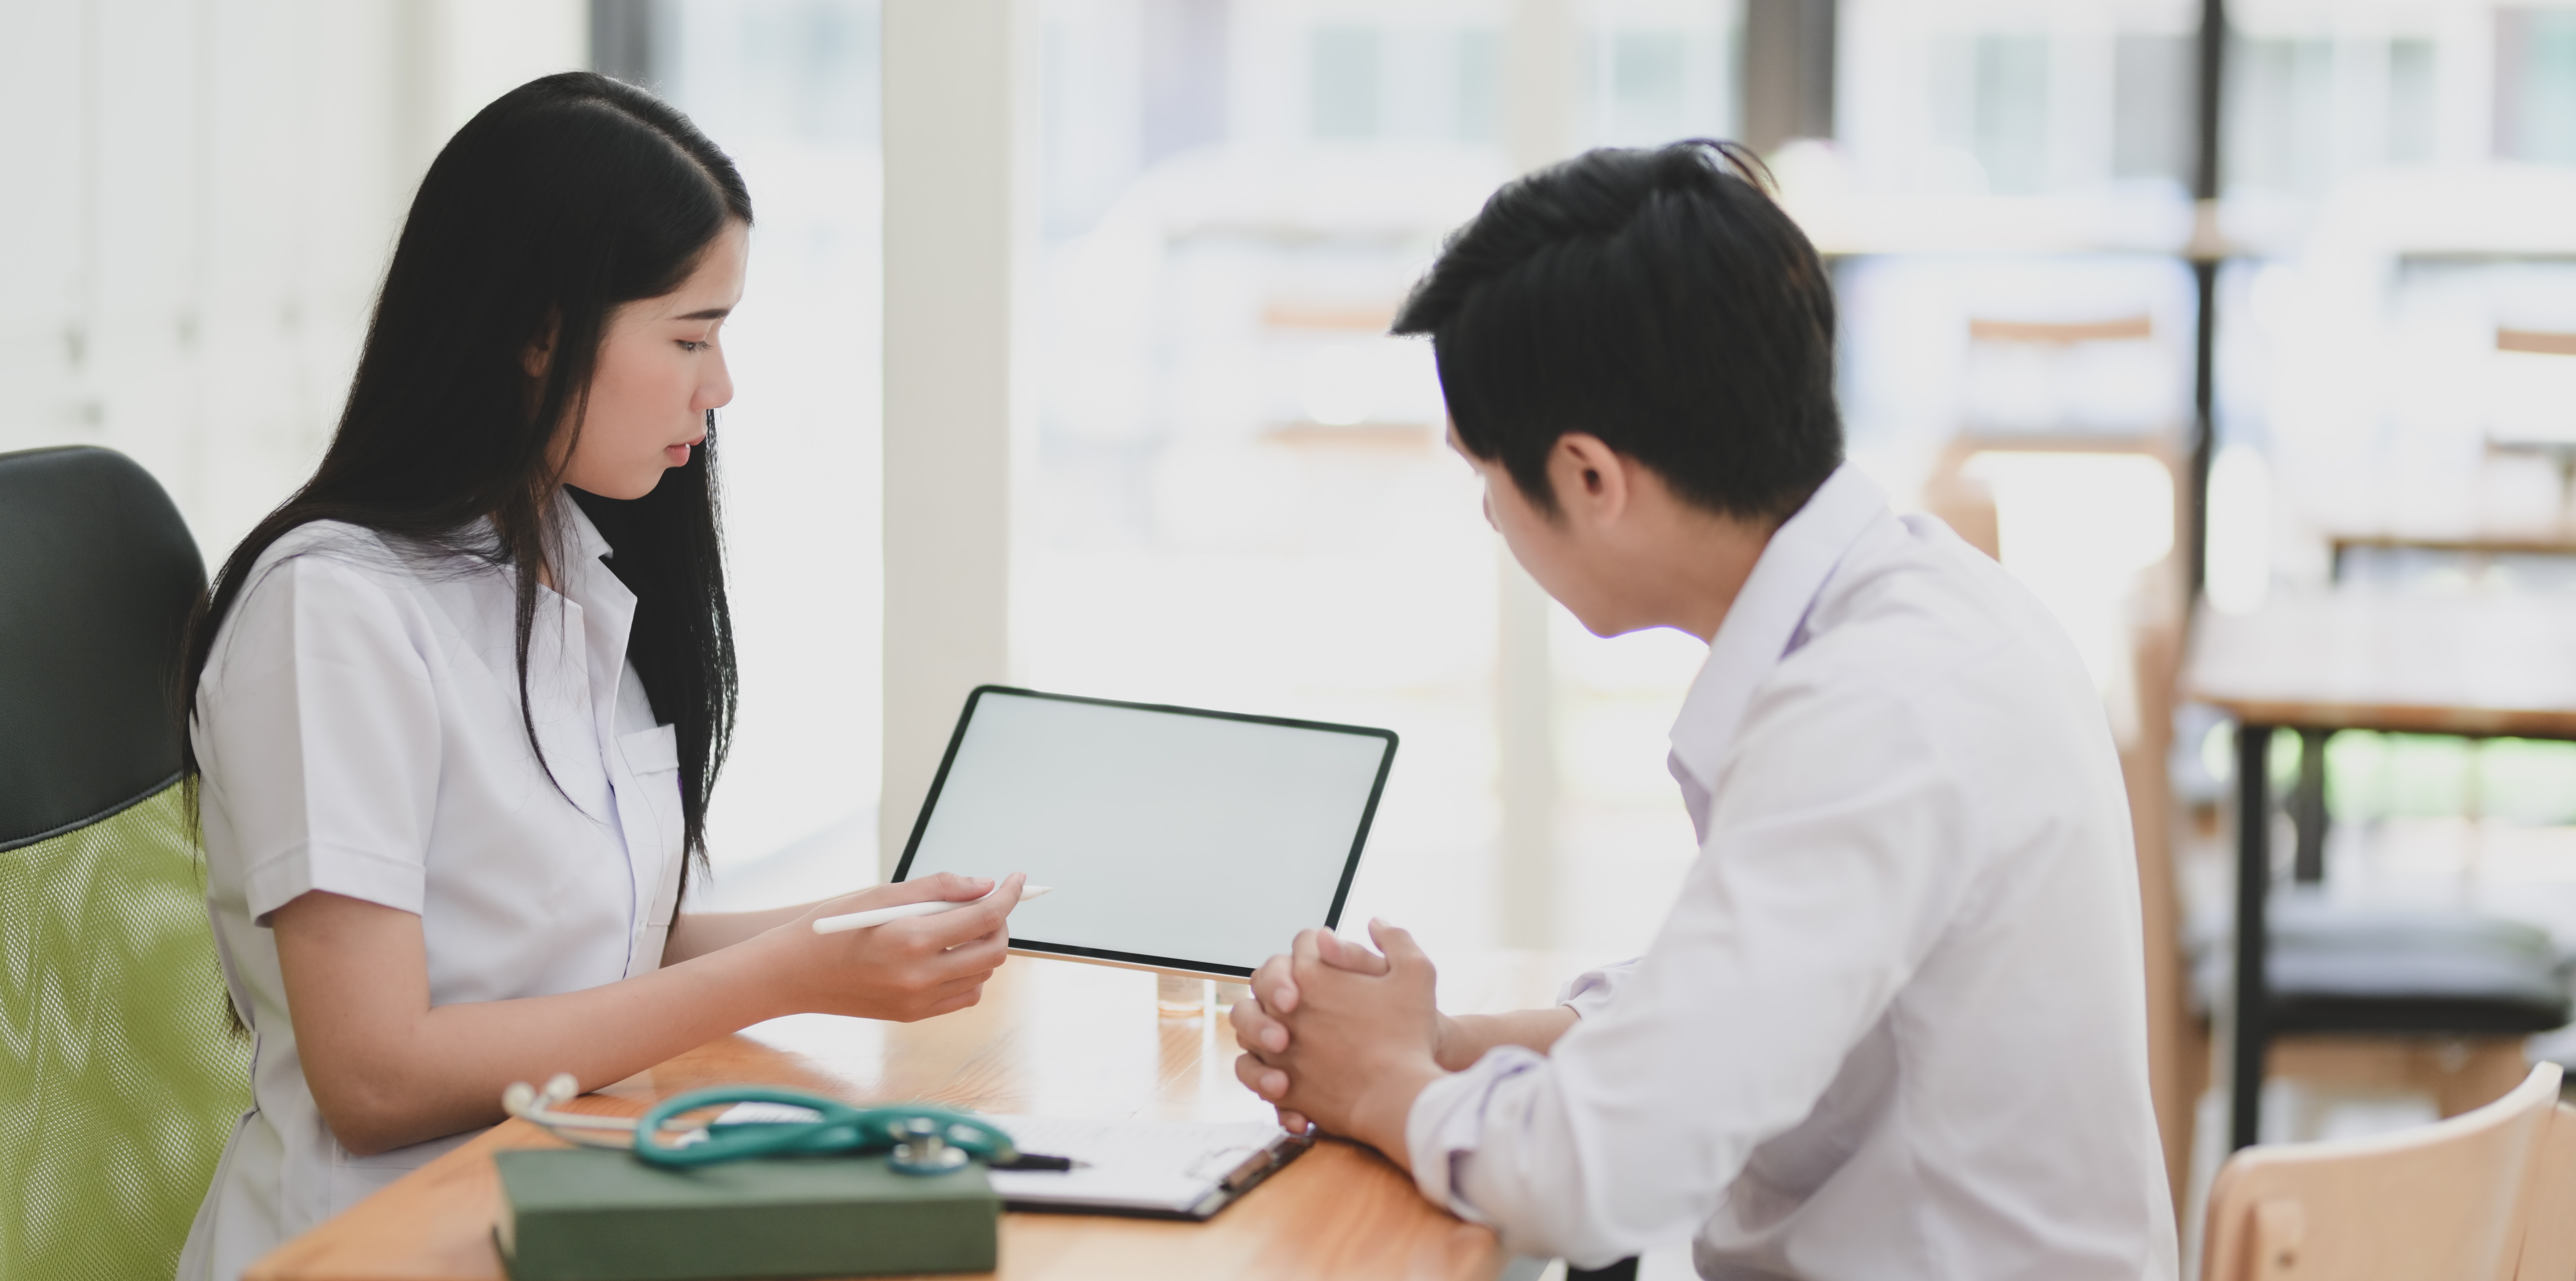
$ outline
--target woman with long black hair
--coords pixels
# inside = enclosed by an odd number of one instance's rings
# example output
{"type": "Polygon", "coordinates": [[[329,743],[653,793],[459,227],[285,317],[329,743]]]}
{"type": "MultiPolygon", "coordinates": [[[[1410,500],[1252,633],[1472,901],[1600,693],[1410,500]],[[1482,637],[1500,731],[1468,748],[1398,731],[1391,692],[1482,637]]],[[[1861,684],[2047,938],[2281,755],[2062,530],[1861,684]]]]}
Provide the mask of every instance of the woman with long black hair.
{"type": "Polygon", "coordinates": [[[929,898],[976,899],[992,883],[944,876],[766,913],[679,912],[733,717],[736,686],[716,506],[714,411],[732,398],[720,329],[742,293],[752,207],[736,166],[679,113],[639,89],[583,72],[525,84],[483,110],[441,151],[423,180],[394,253],[341,421],[315,476],[249,534],[224,564],[188,644],[189,779],[200,807],[213,923],[234,1010],[253,1036],[252,1109],[239,1121],[183,1254],[181,1278],[232,1278],[263,1253],[500,1118],[503,1086],[565,1072],[596,1088],[755,1021],[805,1010],[913,1020],[972,1005],[1004,954],[1018,877],[977,907],[824,937],[806,927],[813,916],[929,898]]]}

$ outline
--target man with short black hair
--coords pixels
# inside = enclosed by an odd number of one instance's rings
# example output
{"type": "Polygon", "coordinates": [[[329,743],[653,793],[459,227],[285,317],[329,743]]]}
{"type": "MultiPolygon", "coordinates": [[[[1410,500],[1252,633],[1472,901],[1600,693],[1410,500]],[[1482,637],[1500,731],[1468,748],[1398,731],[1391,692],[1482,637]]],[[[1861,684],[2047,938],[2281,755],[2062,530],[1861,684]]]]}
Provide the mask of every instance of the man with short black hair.
{"type": "Polygon", "coordinates": [[[1597,151],[1508,185],[1448,243],[1395,326],[1433,340],[1458,451],[1486,480],[1486,514],[1533,577],[1598,635],[1673,626],[1712,647],[1673,727],[1670,764],[1703,845],[1646,955],[1575,979],[1558,1007],[1486,1017],[1438,1014],[1429,961],[1403,931],[1372,922],[1382,956],[1313,930],[1255,974],[1254,997],[1235,1007],[1240,1076],[1296,1125],[1309,1118],[1407,1165],[1427,1198],[1497,1228],[1513,1249],[1593,1266],[1690,1236],[1703,1277],[2167,1278],[2177,1246],[2148,1084],[2137,886],[2122,778],[2098,695],[2082,663],[2040,604],[1933,519],[1892,515],[1879,489],[1841,459],[1830,283],[1809,242],[1763,190],[1758,165],[1733,146],[1695,141],[1650,151],[1597,151]]]}

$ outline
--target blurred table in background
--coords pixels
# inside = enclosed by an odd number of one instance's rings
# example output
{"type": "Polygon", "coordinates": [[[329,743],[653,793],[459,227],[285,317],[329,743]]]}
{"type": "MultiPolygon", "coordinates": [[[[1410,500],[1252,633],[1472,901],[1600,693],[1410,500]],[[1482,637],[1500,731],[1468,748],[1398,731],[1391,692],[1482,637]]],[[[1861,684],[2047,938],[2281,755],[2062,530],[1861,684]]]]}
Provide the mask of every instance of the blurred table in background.
{"type": "Polygon", "coordinates": [[[2418,552],[2461,557],[2475,564],[2501,557],[2547,556],[2576,558],[2576,528],[2504,531],[2398,532],[2341,531],[2328,533],[2330,580],[2341,582],[2348,564],[2355,552],[2418,552]]]}
{"type": "Polygon", "coordinates": [[[2184,678],[2186,697],[2224,710],[2237,723],[2237,842],[2231,1127],[2235,1147],[2255,1141],[2268,1036],[2262,1020],[2270,880],[2270,742],[2277,728],[2301,732],[2300,774],[2291,802],[2298,833],[2295,879],[2320,880],[2325,819],[2324,744],[2331,732],[2350,729],[2457,736],[2576,739],[2576,598],[2528,593],[2403,593],[2346,589],[2276,596],[2257,611],[2236,616],[2202,608],[2195,621],[2184,678]]]}
{"type": "Polygon", "coordinates": [[[2397,593],[2336,591],[2279,595],[2251,614],[2231,615],[2203,609],[2196,620],[2185,680],[2191,698],[2221,707],[2242,724],[2490,737],[2576,738],[2576,599],[2517,593],[2397,593]]]}
{"type": "MultiPolygon", "coordinates": [[[[1160,1017],[1153,973],[1023,957],[1011,958],[973,1009],[911,1025],[812,1014],[778,1020],[714,1041],[574,1103],[574,1109],[636,1116],[658,1098],[712,1085],[752,1082],[785,1085],[855,1101],[925,1100],[988,1111],[1091,1118],[1268,1119],[1270,1110],[1232,1076],[1236,1045],[1222,1017],[1160,1017]]],[[[1000,1277],[1012,1278],[1172,1278],[1177,1281],[1245,1277],[1492,1281],[1510,1261],[1494,1236],[1422,1201],[1406,1174],[1367,1148],[1327,1139],[1206,1224],[1097,1216],[1010,1213],[1003,1216],[1000,1277]]],[[[491,1235],[500,1200],[493,1151],[560,1144],[521,1121],[508,1121],[284,1246],[250,1269],[251,1281],[496,1281],[504,1275],[491,1235]]],[[[1448,957],[1441,970],[1441,1005],[1452,1012],[1482,1012],[1547,1004],[1584,961],[1548,953],[1507,952],[1448,957]]]]}

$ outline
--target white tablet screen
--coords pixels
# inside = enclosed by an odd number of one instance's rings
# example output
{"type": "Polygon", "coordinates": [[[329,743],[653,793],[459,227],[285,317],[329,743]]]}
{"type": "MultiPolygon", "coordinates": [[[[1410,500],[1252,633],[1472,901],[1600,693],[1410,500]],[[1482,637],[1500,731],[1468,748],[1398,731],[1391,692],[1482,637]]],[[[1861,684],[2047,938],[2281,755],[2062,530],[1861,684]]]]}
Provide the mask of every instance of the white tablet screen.
{"type": "Polygon", "coordinates": [[[1013,946],[1185,969],[1245,972],[1288,947],[1298,929],[1334,925],[1396,744],[1392,732],[1067,698],[985,686],[975,693],[896,879],[945,872],[998,877],[1018,870],[1053,893],[1018,906],[1012,918],[1013,946]]]}

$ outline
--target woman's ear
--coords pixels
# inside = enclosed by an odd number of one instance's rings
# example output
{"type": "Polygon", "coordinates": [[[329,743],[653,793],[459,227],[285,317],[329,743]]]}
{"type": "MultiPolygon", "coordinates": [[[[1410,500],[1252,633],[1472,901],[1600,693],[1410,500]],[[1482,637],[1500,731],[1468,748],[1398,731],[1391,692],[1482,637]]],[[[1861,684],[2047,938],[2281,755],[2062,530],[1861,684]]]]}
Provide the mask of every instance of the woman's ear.
{"type": "Polygon", "coordinates": [[[522,356],[523,371],[532,379],[542,379],[550,366],[551,356],[560,326],[560,317],[550,311],[542,327],[523,349],[522,356]]]}

